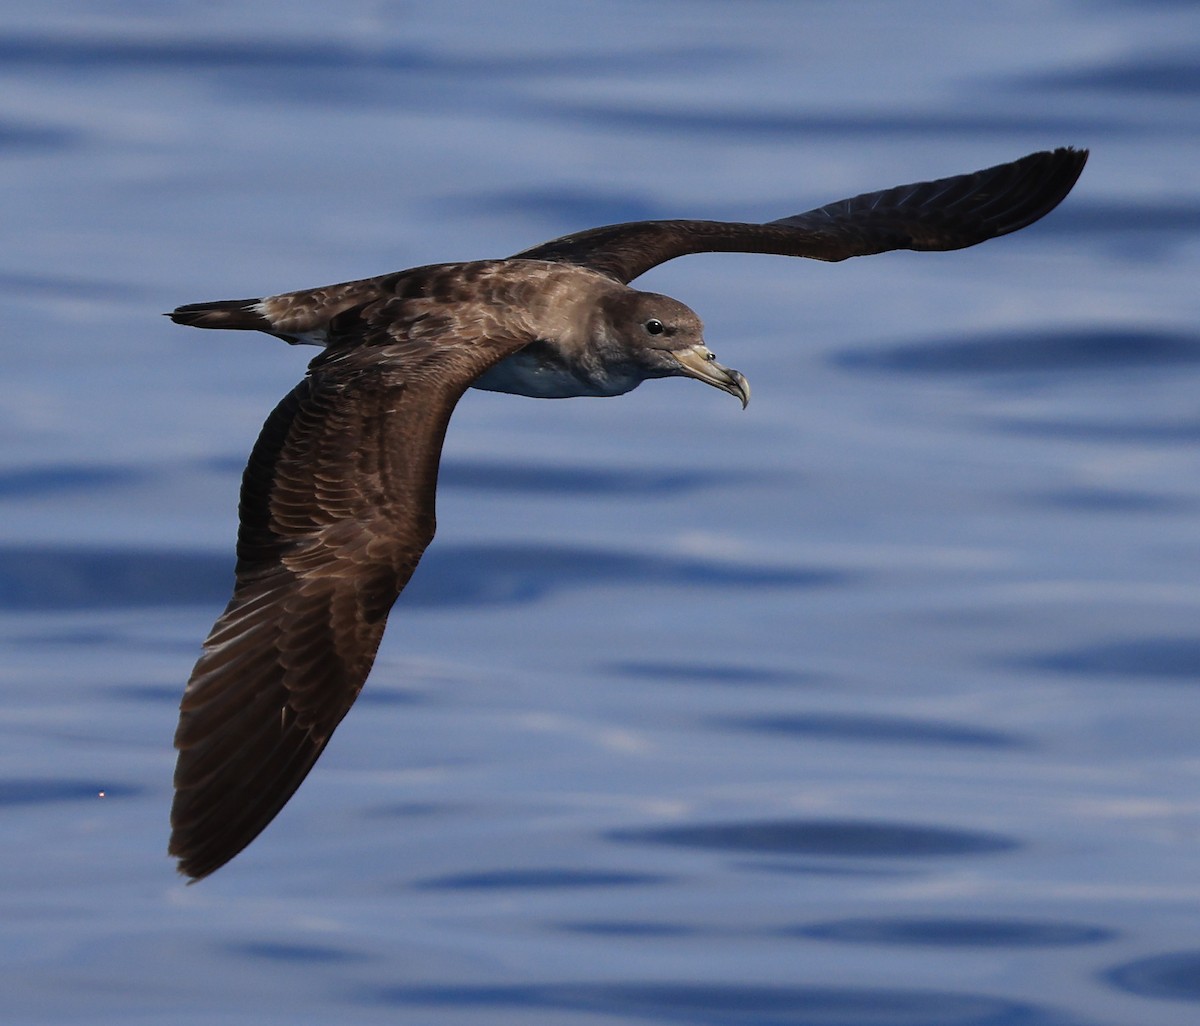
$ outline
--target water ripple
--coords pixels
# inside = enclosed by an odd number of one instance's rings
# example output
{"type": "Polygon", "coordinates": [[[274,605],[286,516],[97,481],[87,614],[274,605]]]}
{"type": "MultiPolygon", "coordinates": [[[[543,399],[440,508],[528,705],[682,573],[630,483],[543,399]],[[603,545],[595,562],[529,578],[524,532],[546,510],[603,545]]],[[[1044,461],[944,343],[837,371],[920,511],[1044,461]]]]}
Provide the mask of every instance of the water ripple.
{"type": "Polygon", "coordinates": [[[444,876],[414,882],[413,887],[426,890],[535,890],[656,885],[670,882],[669,877],[653,874],[598,870],[580,870],[568,868],[540,868],[536,869],[516,869],[444,876]]]}
{"type": "Polygon", "coordinates": [[[1158,421],[1148,419],[1139,421],[1119,420],[1109,421],[1092,419],[1062,420],[1013,417],[1009,419],[991,418],[980,418],[988,427],[1007,432],[1041,437],[1104,443],[1192,445],[1200,440],[1200,421],[1181,419],[1158,421]]]}
{"type": "Polygon", "coordinates": [[[556,923],[554,928],[563,932],[584,934],[595,936],[607,936],[625,938],[657,938],[678,937],[700,935],[703,931],[686,925],[634,920],[615,920],[611,921],[589,921],[556,923]]]}
{"type": "Polygon", "coordinates": [[[1088,513],[1149,514],[1188,512],[1195,509],[1196,503],[1179,497],[1125,489],[1072,487],[1051,491],[1030,494],[1025,498],[1033,505],[1088,513]]]}
{"type": "Polygon", "coordinates": [[[1002,749],[1029,748],[1029,743],[1015,736],[981,728],[928,721],[868,715],[834,714],[804,714],[754,717],[730,717],[712,718],[709,722],[718,727],[769,734],[838,741],[1002,749]]]}
{"type": "Polygon", "coordinates": [[[1018,841],[996,834],[882,822],[839,820],[800,820],[757,821],[612,830],[604,836],[609,840],[625,843],[666,845],[713,850],[812,856],[862,858],[897,858],[977,855],[1009,851],[1019,847],[1018,841]]]}
{"type": "Polygon", "coordinates": [[[792,142],[809,135],[836,138],[866,136],[874,141],[887,136],[926,137],[1011,134],[1027,139],[1032,133],[1082,139],[1099,133],[1114,134],[1135,126],[1113,116],[1058,114],[961,112],[952,110],[927,112],[834,110],[797,113],[767,113],[752,109],[739,112],[703,110],[651,110],[641,106],[562,104],[543,108],[545,113],[583,124],[626,132],[639,131],[657,134],[776,138],[792,142]]]}
{"type": "MultiPolygon", "coordinates": [[[[569,587],[654,584],[663,586],[765,588],[805,588],[837,586],[849,579],[844,573],[818,569],[795,569],[568,546],[476,545],[436,548],[427,554],[400,602],[409,607],[482,606],[530,602],[569,587]]],[[[232,556],[209,553],[69,546],[0,546],[0,610],[66,610],[220,604],[226,600],[232,585],[232,556]]]]}
{"type": "Polygon", "coordinates": [[[841,920],[786,929],[784,934],[791,936],[850,943],[961,948],[982,947],[1016,948],[1065,946],[1092,944],[1114,939],[1118,934],[1099,927],[1056,922],[1002,919],[899,918],[862,918],[841,920]]]}
{"type": "Polygon", "coordinates": [[[694,66],[696,61],[709,61],[734,56],[733,49],[722,46],[657,46],[652,50],[580,51],[576,49],[550,54],[498,56],[453,56],[441,50],[374,41],[356,45],[323,38],[306,41],[290,41],[277,34],[265,33],[253,38],[133,38],[126,36],[31,34],[0,35],[0,62],[9,68],[24,67],[44,69],[143,68],[232,70],[287,69],[303,72],[352,68],[461,75],[469,72],[494,75],[606,74],[617,77],[631,69],[645,70],[651,53],[658,70],[694,66]]]}
{"type": "Polygon", "coordinates": [[[771,685],[807,683],[817,678],[812,675],[791,671],[782,671],[731,664],[656,662],[652,661],[624,661],[603,663],[600,669],[623,676],[663,681],[705,684],[740,685],[771,685]]]}
{"type": "Polygon", "coordinates": [[[41,778],[2,778],[0,782],[0,807],[8,807],[94,800],[131,797],[141,794],[144,789],[131,785],[90,780],[41,778]]]}
{"type": "Polygon", "coordinates": [[[46,464],[38,466],[0,472],[0,499],[28,498],[107,489],[138,483],[149,476],[145,469],[131,466],[119,466],[99,467],[81,464],[46,464]]]}
{"type": "Polygon", "coordinates": [[[1141,996],[1178,1001],[1200,1002],[1200,949],[1152,956],[1114,967],[1103,974],[1106,981],[1121,990],[1141,996]]]}
{"type": "Polygon", "coordinates": [[[1049,1008],[985,996],[926,990],[784,986],[708,983],[579,983],[575,984],[386,987],[361,991],[359,998],[376,1005],[482,1009],[518,1008],[532,1011],[576,1011],[618,1017],[701,1024],[705,1026],[1082,1026],[1081,1020],[1049,1008]]]}
{"type": "Polygon", "coordinates": [[[1172,236],[1184,241],[1200,234],[1200,205],[1182,200],[1131,202],[1079,200],[1063,206],[1054,212],[1053,229],[1057,235],[1081,237],[1109,237],[1126,245],[1130,237],[1145,236],[1153,237],[1172,236]]]}
{"type": "Polygon", "coordinates": [[[1094,64],[1090,67],[1031,77],[1023,83],[1033,88],[1096,92],[1129,96],[1152,96],[1186,98],[1200,96],[1200,49],[1180,49],[1173,52],[1148,53],[1137,57],[1122,53],[1118,59],[1094,64]]]}
{"type": "Polygon", "coordinates": [[[444,461],[439,472],[439,487],[483,491],[527,494],[631,496],[664,496],[688,493],[707,487],[726,487],[732,484],[744,484],[751,476],[741,473],[662,469],[578,467],[561,467],[506,461],[474,462],[460,459],[444,461]]]}
{"type": "Polygon", "coordinates": [[[216,604],[226,600],[232,585],[232,558],[207,554],[148,550],[65,546],[4,546],[0,548],[0,610],[80,610],[119,607],[145,607],[171,605],[216,604]]]}
{"type": "Polygon", "coordinates": [[[845,572],[820,569],[795,569],[684,557],[567,546],[483,545],[448,547],[430,551],[400,602],[424,606],[483,605],[529,602],[569,587],[612,585],[630,586],[652,584],[659,586],[763,588],[821,588],[843,585],[851,578],[845,572]]]}
{"type": "Polygon", "coordinates": [[[1200,638],[1142,638],[1063,650],[1013,661],[1014,665],[1067,674],[1106,677],[1160,678],[1192,683],[1200,680],[1200,638]]]}
{"type": "Polygon", "coordinates": [[[220,950],[240,961],[245,959],[301,965],[322,965],[353,963],[369,960],[365,954],[348,949],[322,945],[309,945],[276,941],[249,941],[221,945],[220,950]]]}
{"type": "Polygon", "coordinates": [[[971,338],[900,346],[885,350],[844,351],[833,358],[837,365],[846,369],[927,374],[999,374],[1093,370],[1123,370],[1133,367],[1169,367],[1200,363],[1200,336],[1191,333],[1148,330],[1117,330],[1101,326],[1093,329],[1016,331],[971,338]]]}
{"type": "Polygon", "coordinates": [[[0,151],[49,150],[63,150],[75,145],[83,139],[81,133],[49,125],[19,125],[8,122],[0,122],[0,151]]]}
{"type": "Polygon", "coordinates": [[[535,189],[513,189],[496,192],[477,192],[449,197],[440,204],[449,217],[473,217],[483,214],[506,214],[538,219],[547,223],[584,226],[609,224],[637,220],[648,220],[670,217],[669,209],[642,194],[609,192],[593,189],[548,186],[535,189]]]}

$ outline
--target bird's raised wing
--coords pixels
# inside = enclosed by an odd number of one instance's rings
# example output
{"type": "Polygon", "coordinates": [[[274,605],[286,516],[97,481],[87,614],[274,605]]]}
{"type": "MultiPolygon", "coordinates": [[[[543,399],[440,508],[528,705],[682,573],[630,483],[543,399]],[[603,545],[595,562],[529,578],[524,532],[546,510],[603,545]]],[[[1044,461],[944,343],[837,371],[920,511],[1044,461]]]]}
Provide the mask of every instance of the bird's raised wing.
{"type": "Polygon", "coordinates": [[[195,879],[207,875],[236,855],[262,831],[295,792],[356,698],[372,665],[389,610],[434,534],[436,480],[444,435],[455,404],[476,375],[530,340],[455,334],[450,318],[397,316],[402,301],[391,297],[338,316],[330,348],[314,361],[307,376],[271,413],[252,452],[242,483],[236,581],[231,602],[213,627],[185,691],[175,743],[178,749],[170,853],[179,859],[179,871],[195,879]]]}
{"type": "Polygon", "coordinates": [[[797,256],[831,261],[901,249],[937,251],[961,249],[1020,229],[1045,216],[1071,191],[1086,161],[1088,151],[1062,148],[1031,154],[1016,161],[968,174],[928,182],[909,184],[840,201],[807,212],[764,224],[687,220],[643,221],[600,227],[550,241],[516,255],[522,258],[571,263],[590,268],[627,283],[659,264],[683,255],[705,252],[742,252],[797,256]]]}

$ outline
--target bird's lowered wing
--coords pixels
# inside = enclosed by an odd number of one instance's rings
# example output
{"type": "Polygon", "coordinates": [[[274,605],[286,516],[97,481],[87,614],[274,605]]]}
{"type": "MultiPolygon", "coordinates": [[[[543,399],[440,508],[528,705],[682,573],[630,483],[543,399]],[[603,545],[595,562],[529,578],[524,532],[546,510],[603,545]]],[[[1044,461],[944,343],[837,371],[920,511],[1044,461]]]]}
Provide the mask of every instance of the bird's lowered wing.
{"type": "Polygon", "coordinates": [[[436,480],[444,435],[455,404],[477,375],[529,339],[456,335],[446,318],[407,322],[395,316],[396,299],[374,302],[337,318],[332,346],[312,363],[308,376],[281,402],[266,422],[245,470],[241,492],[236,581],[231,602],[213,627],[184,693],[175,744],[178,749],[170,853],[179,859],[179,871],[195,879],[213,872],[249,844],[293,795],[356,698],[370,670],[392,604],[408,580],[434,533],[436,480]]]}
{"type": "Polygon", "coordinates": [[[868,193],[765,224],[686,220],[643,221],[600,227],[550,241],[515,255],[522,258],[571,263],[590,268],[627,283],[659,264],[683,255],[705,252],[742,252],[797,256],[831,261],[901,249],[935,251],[960,249],[1021,229],[1047,214],[1071,191],[1087,160],[1087,151],[1064,148],[1034,153],[1020,159],[969,174],[868,193]]]}

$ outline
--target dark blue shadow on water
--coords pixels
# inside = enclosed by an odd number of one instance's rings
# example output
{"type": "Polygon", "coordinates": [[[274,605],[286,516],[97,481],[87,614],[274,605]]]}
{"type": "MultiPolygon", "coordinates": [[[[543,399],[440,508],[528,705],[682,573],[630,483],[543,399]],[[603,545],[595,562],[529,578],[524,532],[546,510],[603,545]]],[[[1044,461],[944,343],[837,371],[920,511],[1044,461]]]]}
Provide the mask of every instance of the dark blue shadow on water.
{"type": "Polygon", "coordinates": [[[36,296],[79,299],[117,300],[144,299],[147,295],[147,289],[129,282],[108,281],[100,279],[9,271],[0,271],[0,293],[24,297],[36,296]]]}
{"type": "Polygon", "coordinates": [[[1048,89],[1138,97],[1154,96],[1173,98],[1200,97],[1200,49],[1180,47],[1170,51],[1149,52],[1138,58],[1123,54],[1118,59],[1094,64],[1090,67],[1025,78],[1018,84],[1041,90],[1048,89]]]}
{"type": "Polygon", "coordinates": [[[569,231],[628,221],[660,219],[671,216],[672,211],[639,194],[627,193],[608,193],[598,190],[547,187],[543,189],[511,190],[502,192],[462,194],[447,198],[440,205],[448,217],[473,218],[483,214],[515,215],[551,225],[570,225],[569,231]]]}
{"type": "MultiPolygon", "coordinates": [[[[460,490],[538,496],[562,496],[663,497],[687,494],[707,488],[724,488],[738,486],[754,479],[752,475],[724,469],[718,472],[691,470],[639,468],[567,467],[516,461],[446,459],[439,468],[438,490],[460,490]]],[[[246,462],[243,456],[208,458],[200,464],[202,469],[223,474],[241,475],[246,462]]]]}
{"type": "MultiPolygon", "coordinates": [[[[843,583],[847,575],[825,570],[785,569],[682,557],[633,554],[618,551],[562,546],[483,545],[433,548],[426,556],[400,602],[409,607],[484,606],[531,602],[570,587],[653,585],[720,588],[825,587],[843,583]]],[[[57,611],[225,604],[232,588],[233,556],[229,555],[134,549],[33,546],[0,546],[0,609],[15,611],[57,611]]]]}
{"type": "MultiPolygon", "coordinates": [[[[1105,116],[1063,114],[964,112],[957,110],[875,112],[853,109],[791,113],[764,113],[754,107],[743,111],[684,110],[651,110],[643,106],[560,104],[546,103],[542,113],[603,129],[645,133],[694,135],[787,140],[790,144],[805,137],[840,138],[868,137],[874,141],[884,137],[926,137],[1011,134],[1027,140],[1031,135],[1054,135],[1072,139],[1139,129],[1136,122],[1115,115],[1105,116]]],[[[882,174],[879,189],[895,185],[882,174]]],[[[968,169],[954,167],[944,169],[948,175],[968,169]]],[[[781,211],[775,217],[800,211],[781,211]]]]}
{"type": "Polygon", "coordinates": [[[359,951],[323,945],[307,945],[276,941],[252,941],[222,945],[219,950],[240,962],[245,959],[311,966],[357,963],[367,961],[369,957],[359,951]]]}
{"type": "Polygon", "coordinates": [[[1123,991],[1145,997],[1177,1001],[1200,1002],[1200,949],[1152,956],[1114,967],[1105,972],[1102,978],[1111,985],[1123,991]]]}
{"type": "Polygon", "coordinates": [[[1072,946],[1098,943],[1114,939],[1117,933],[1099,927],[1047,921],[1003,919],[937,918],[902,918],[850,919],[788,928],[780,932],[788,936],[848,943],[959,948],[1022,948],[1072,946]]]}
{"type": "Polygon", "coordinates": [[[818,858],[775,859],[759,858],[731,863],[731,867],[741,872],[801,877],[883,879],[890,878],[895,879],[914,876],[917,872],[911,863],[894,861],[847,860],[835,857],[826,859],[818,858]]]}
{"type": "Polygon", "coordinates": [[[513,869],[443,876],[417,881],[412,884],[414,888],[428,890],[550,890],[658,885],[670,882],[670,877],[653,874],[598,870],[581,870],[570,868],[538,868],[534,869],[513,869]]]}
{"type": "Polygon", "coordinates": [[[1182,332],[1121,330],[1101,327],[1070,330],[1018,331],[900,346],[888,349],[839,352],[832,360],[843,369],[937,375],[1028,374],[1116,370],[1144,367],[1173,367],[1200,363],[1200,335],[1182,332]]]}
{"type": "Polygon", "coordinates": [[[1148,678],[1193,683],[1200,682],[1200,637],[1194,638],[1146,638],[1064,650],[1006,662],[1009,666],[1074,675],[1108,678],[1148,678]]]}
{"type": "Polygon", "coordinates": [[[651,844],[777,856],[786,855],[846,858],[890,858],[953,857],[1008,852],[1020,847],[1018,841],[996,834],[902,824],[849,820],[812,820],[796,819],[703,824],[614,830],[604,834],[605,839],[622,843],[651,844]]]}
{"type": "Polygon", "coordinates": [[[1146,514],[1152,515],[1190,512],[1196,508],[1196,503],[1174,496],[1126,490],[1095,488],[1065,488],[1057,491],[1030,494],[1025,497],[1025,502],[1044,508],[1054,508],[1086,513],[1146,514]]]}
{"type": "Polygon", "coordinates": [[[618,79],[631,69],[643,71],[651,57],[658,72],[696,67],[696,61],[713,61],[733,54],[733,48],[707,45],[654,46],[648,40],[644,50],[626,49],[615,51],[572,49],[553,53],[451,56],[436,49],[401,45],[380,41],[360,46],[330,39],[292,40],[267,32],[252,38],[201,38],[192,33],[169,37],[135,38],[117,32],[106,36],[91,32],[75,34],[0,34],[0,64],[8,67],[63,71],[92,69],[137,70],[159,69],[174,70],[201,69],[217,71],[292,70],[300,76],[320,71],[361,70],[432,73],[439,72],[460,77],[471,72],[496,76],[605,74],[618,79]]]}
{"type": "Polygon", "coordinates": [[[61,150],[79,144],[83,137],[81,133],[48,125],[20,125],[9,122],[0,122],[0,152],[39,150],[61,150]]]}
{"type": "Polygon", "coordinates": [[[30,75],[51,75],[58,79],[113,73],[210,82],[243,103],[256,101],[280,104],[394,109],[397,95],[404,95],[409,109],[436,109],[453,104],[455,111],[505,102],[507,114],[521,98],[508,84],[563,75],[619,79],[631,70],[668,76],[673,70],[721,64],[734,54],[730,47],[646,42],[640,50],[629,46],[614,50],[572,48],[560,51],[505,55],[463,53],[454,55],[418,45],[399,45],[378,39],[364,46],[332,39],[290,40],[270,32],[239,38],[197,38],[193,32],[170,37],[132,38],[127,34],[9,34],[0,36],[0,66],[30,75]]]}
{"type": "Polygon", "coordinates": [[[1119,443],[1136,444],[1193,445],[1200,441],[1200,420],[1175,419],[1159,421],[1140,421],[1056,420],[1014,417],[1010,419],[989,418],[983,422],[990,428],[1011,433],[1040,437],[1110,444],[1119,443]]]}
{"type": "MultiPolygon", "coordinates": [[[[132,650],[164,652],[195,651],[198,645],[194,639],[185,644],[168,639],[132,639],[127,632],[118,628],[86,627],[75,629],[69,627],[60,629],[37,629],[24,634],[11,634],[10,639],[13,644],[25,649],[39,649],[57,652],[69,648],[84,648],[95,649],[119,647],[126,652],[132,650]]],[[[0,609],[4,601],[0,598],[0,609]]]]}
{"type": "Polygon", "coordinates": [[[116,36],[104,37],[90,33],[75,35],[8,34],[0,37],[0,63],[9,68],[26,68],[61,72],[106,69],[126,72],[153,69],[184,71],[197,68],[215,71],[293,69],[298,72],[371,66],[393,70],[427,69],[434,61],[422,50],[399,48],[357,50],[331,41],[295,42],[267,37],[248,39],[158,38],[140,39],[116,36]]]}
{"type": "Polygon", "coordinates": [[[957,747],[995,749],[1028,749],[1029,743],[1015,736],[980,728],[938,722],[868,715],[834,714],[797,714],[776,716],[711,718],[708,722],[720,728],[799,738],[851,742],[918,745],[924,747],[957,747]]]}
{"type": "Polygon", "coordinates": [[[691,1023],[701,1026],[1088,1026],[1083,1020],[1049,1008],[986,996],[927,990],[785,986],[709,983],[627,983],[575,983],[480,986],[399,986],[360,990],[355,997],[368,1004],[396,1008],[429,1008],[478,1009],[483,1016],[489,1008],[501,1011],[524,1008],[530,1013],[581,1012],[621,1019],[691,1023]]]}
{"type": "Polygon", "coordinates": [[[144,471],[130,467],[99,467],[84,465],[62,464],[40,466],[0,472],[0,499],[26,498],[110,489],[137,483],[148,476],[144,471]]]}
{"type": "Polygon", "coordinates": [[[431,548],[400,601],[425,607],[490,605],[529,602],[565,588],[607,586],[665,586],[725,588],[819,588],[843,585],[850,576],[839,571],[816,569],[793,569],[682,557],[564,546],[504,545],[431,548]]]}
{"type": "MultiPolygon", "coordinates": [[[[371,807],[366,813],[367,818],[374,819],[387,818],[418,819],[461,814],[462,807],[453,803],[443,803],[411,801],[393,803],[386,805],[371,807]]],[[[445,765],[444,761],[440,764],[445,765]]]]}
{"type": "MultiPolygon", "coordinates": [[[[115,698],[134,702],[155,704],[162,703],[177,705],[182,697],[183,689],[183,680],[177,684],[167,685],[117,685],[107,689],[107,693],[115,698]]],[[[199,655],[199,642],[195,647],[199,655]]]]}
{"type": "Polygon", "coordinates": [[[703,931],[684,925],[645,921],[626,920],[590,921],[554,923],[552,928],[563,932],[630,939],[645,938],[674,938],[700,935],[703,931]]]}
{"type": "Polygon", "coordinates": [[[629,677],[642,678],[662,682],[729,685],[789,685],[810,682],[817,679],[815,675],[726,664],[653,662],[630,661],[603,663],[599,668],[603,671],[629,677]]]}
{"type": "Polygon", "coordinates": [[[49,778],[0,778],[0,807],[51,804],[70,802],[95,801],[133,797],[142,793],[143,789],[130,785],[76,779],[64,780],[49,778]]]}
{"type": "Polygon", "coordinates": [[[691,493],[709,487],[728,487],[746,483],[751,475],[726,471],[714,472],[685,470],[583,467],[560,467],[521,462],[448,460],[441,465],[438,481],[440,488],[526,494],[576,496],[585,495],[638,496],[667,496],[691,493]]]}
{"type": "Polygon", "coordinates": [[[1077,201],[1072,200],[1053,214],[1051,225],[1057,239],[1085,240],[1090,245],[1100,242],[1109,258],[1132,264],[1154,263],[1171,259],[1178,246],[1191,243],[1200,233],[1200,205],[1179,201],[1130,203],[1077,201]]]}
{"type": "Polygon", "coordinates": [[[0,609],[11,611],[60,611],[214,604],[226,602],[232,587],[233,556],[135,549],[34,546],[0,546],[0,609]]]}

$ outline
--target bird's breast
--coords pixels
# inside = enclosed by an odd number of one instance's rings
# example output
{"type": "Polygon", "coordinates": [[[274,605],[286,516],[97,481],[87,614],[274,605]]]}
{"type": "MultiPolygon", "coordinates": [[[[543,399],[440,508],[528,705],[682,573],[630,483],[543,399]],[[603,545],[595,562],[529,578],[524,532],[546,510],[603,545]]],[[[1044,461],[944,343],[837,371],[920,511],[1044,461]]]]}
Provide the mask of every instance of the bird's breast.
{"type": "Polygon", "coordinates": [[[493,366],[476,380],[471,386],[479,389],[542,398],[565,398],[591,396],[615,396],[629,391],[642,382],[643,376],[633,371],[606,365],[597,366],[588,361],[571,357],[551,342],[536,341],[493,366]]]}

